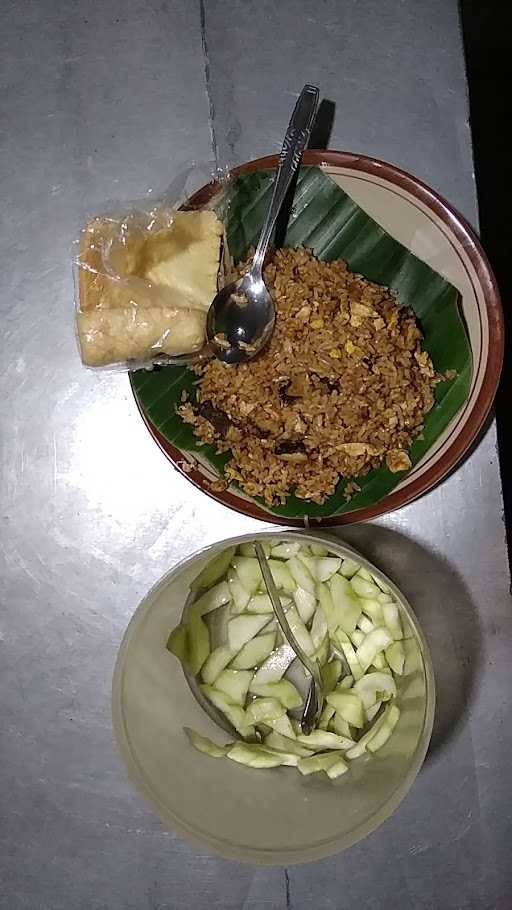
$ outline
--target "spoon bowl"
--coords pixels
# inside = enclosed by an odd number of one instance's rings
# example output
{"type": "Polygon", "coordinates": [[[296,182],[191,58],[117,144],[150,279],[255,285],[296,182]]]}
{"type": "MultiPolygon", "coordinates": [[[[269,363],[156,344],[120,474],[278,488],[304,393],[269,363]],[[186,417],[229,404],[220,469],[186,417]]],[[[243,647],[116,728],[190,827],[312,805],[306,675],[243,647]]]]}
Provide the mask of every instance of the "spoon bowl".
{"type": "Polygon", "coordinates": [[[273,332],[276,316],[274,303],[270,294],[264,283],[260,270],[251,270],[236,281],[228,284],[218,292],[207,314],[207,333],[210,345],[217,357],[227,363],[236,363],[245,361],[255,357],[268,342],[273,332]]]}

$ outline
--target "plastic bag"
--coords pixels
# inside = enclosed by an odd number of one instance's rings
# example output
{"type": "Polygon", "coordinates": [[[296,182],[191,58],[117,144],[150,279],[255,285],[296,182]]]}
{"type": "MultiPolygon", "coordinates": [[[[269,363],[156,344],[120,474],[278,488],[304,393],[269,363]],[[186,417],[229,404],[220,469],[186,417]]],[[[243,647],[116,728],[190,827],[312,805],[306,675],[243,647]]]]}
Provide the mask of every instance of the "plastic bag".
{"type": "MultiPolygon", "coordinates": [[[[89,367],[132,369],[166,363],[182,355],[193,360],[204,349],[206,314],[217,288],[222,246],[223,224],[208,206],[192,206],[193,211],[179,211],[180,206],[200,184],[208,184],[204,166],[193,166],[179,176],[161,200],[133,204],[122,211],[90,219],[80,233],[78,254],[74,257],[77,336],[82,362],[89,367]]],[[[228,178],[225,174],[209,171],[209,182],[225,182],[228,178]]]]}

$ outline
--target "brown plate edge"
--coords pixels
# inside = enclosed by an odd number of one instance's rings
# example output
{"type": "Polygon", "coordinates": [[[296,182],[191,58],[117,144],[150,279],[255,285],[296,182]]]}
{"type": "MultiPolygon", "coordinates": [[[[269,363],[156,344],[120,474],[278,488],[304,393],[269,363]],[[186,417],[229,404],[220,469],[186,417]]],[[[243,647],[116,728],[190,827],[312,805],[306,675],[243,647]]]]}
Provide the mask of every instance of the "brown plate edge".
{"type": "MultiPolygon", "coordinates": [[[[316,166],[329,165],[343,167],[381,177],[405,190],[429,207],[450,229],[464,248],[474,268],[484,293],[489,327],[489,353],[481,388],[472,410],[461,432],[437,462],[416,480],[399,490],[391,493],[373,506],[322,518],[313,517],[289,518],[268,512],[253,501],[246,501],[230,491],[217,492],[209,488],[208,481],[201,472],[187,465],[186,470],[182,466],[186,461],[179,450],[160,433],[145,413],[134,391],[134,396],[141,415],[151,435],[163,452],[180,472],[199,489],[215,500],[239,513],[257,519],[291,527],[330,527],[366,521],[402,507],[429,491],[453,470],[473,444],[488,416],[494,400],[502,368],[504,352],[504,319],[497,282],[476,233],[466,220],[447,201],[419,179],[389,163],[363,155],[333,150],[309,150],[304,153],[303,164],[316,166]]],[[[188,201],[185,207],[191,209],[205,206],[218,192],[221,184],[213,182],[198,190],[188,201]]],[[[270,155],[242,164],[231,172],[234,176],[277,166],[278,155],[270,155]]]]}

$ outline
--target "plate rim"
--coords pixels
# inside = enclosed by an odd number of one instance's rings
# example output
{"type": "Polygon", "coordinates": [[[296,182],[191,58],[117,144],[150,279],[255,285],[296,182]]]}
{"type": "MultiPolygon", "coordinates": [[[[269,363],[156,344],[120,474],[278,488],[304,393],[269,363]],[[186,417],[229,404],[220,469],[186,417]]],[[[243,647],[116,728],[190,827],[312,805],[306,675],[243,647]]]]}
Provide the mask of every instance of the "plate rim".
{"type": "MultiPolygon", "coordinates": [[[[418,178],[394,165],[377,158],[351,152],[332,150],[306,150],[302,163],[307,166],[336,166],[382,178],[408,192],[429,208],[448,228],[463,247],[474,269],[484,297],[490,338],[489,352],[481,387],[471,411],[461,431],[440,458],[426,471],[410,483],[390,493],[374,505],[332,516],[292,518],[274,514],[253,500],[246,500],[230,490],[220,491],[212,490],[206,477],[187,462],[183,455],[154,425],[144,410],[134,388],[133,373],[130,373],[130,384],[138,409],[149,432],[163,453],[179,472],[209,497],[239,513],[255,519],[296,528],[333,527],[370,520],[401,508],[428,492],[454,470],[470,449],[484,426],[493,404],[501,373],[504,354],[504,318],[499,290],[489,262],[476,233],[469,223],[447,200],[418,178]]],[[[231,174],[235,176],[277,167],[279,156],[274,154],[246,162],[232,169],[231,174]]],[[[222,185],[217,181],[212,181],[193,194],[185,203],[184,208],[196,208],[207,204],[219,191],[222,185]]]]}

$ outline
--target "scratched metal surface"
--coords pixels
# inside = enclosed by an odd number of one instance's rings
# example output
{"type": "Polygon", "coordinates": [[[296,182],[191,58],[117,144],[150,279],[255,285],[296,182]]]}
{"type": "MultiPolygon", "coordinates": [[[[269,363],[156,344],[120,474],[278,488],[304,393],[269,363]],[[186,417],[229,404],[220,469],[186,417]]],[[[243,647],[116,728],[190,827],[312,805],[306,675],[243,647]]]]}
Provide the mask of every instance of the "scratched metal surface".
{"type": "Polygon", "coordinates": [[[124,375],[94,374],[79,368],[71,326],[70,241],[82,217],[115,198],[122,200],[162,190],[184,160],[217,157],[223,165],[277,149],[294,94],[307,79],[338,104],[331,145],[382,156],[416,172],[446,194],[475,223],[476,211],[463,63],[455,0],[365,0],[284,2],[161,0],[83,0],[67,3],[4,0],[0,12],[3,126],[0,189],[2,226],[0,400],[2,460],[0,579],[0,907],[4,910],[304,910],[351,908],[504,908],[510,906],[511,776],[512,629],[494,428],[468,460],[439,490],[375,525],[350,529],[343,534],[390,573],[410,596],[429,636],[438,678],[439,708],[431,754],[416,784],[397,814],[363,843],[340,856],[309,866],[270,870],[223,861],[166,832],[129,786],[113,746],[109,706],[110,679],[117,646],[137,601],[165,570],[204,543],[251,528],[251,522],[204,498],[170,468],[141,425],[124,375]]]}

